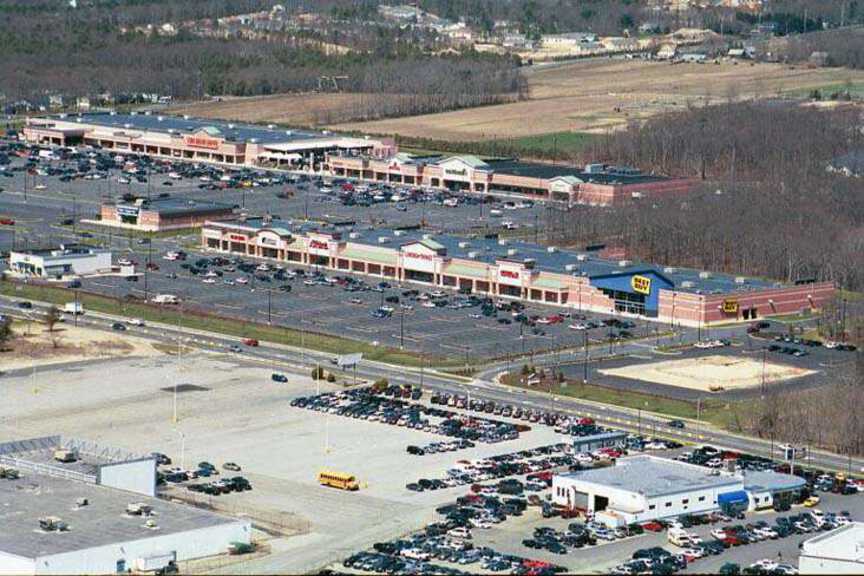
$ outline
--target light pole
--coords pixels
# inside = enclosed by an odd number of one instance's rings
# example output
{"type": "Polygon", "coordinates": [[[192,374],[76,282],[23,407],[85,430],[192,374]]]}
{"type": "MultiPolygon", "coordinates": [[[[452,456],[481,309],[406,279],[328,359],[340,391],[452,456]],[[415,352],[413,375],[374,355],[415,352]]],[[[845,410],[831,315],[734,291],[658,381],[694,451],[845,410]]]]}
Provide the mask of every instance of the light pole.
{"type": "Polygon", "coordinates": [[[269,326],[272,322],[272,302],[271,304],[272,296],[272,289],[268,288],[267,293],[267,317],[268,319],[267,322],[269,326]]]}
{"type": "Polygon", "coordinates": [[[185,470],[185,434],[182,430],[175,429],[181,440],[181,450],[180,467],[185,470]]]}

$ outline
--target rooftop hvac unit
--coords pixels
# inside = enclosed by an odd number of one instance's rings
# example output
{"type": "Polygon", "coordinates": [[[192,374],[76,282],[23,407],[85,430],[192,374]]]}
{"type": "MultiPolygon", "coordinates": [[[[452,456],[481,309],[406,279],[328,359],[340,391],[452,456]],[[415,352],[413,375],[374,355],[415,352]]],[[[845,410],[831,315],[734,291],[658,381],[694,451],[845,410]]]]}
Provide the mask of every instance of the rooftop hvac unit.
{"type": "Polygon", "coordinates": [[[476,251],[469,251],[467,255],[467,257],[471,259],[475,259],[478,257],[479,253],[476,251]]]}
{"type": "Polygon", "coordinates": [[[171,128],[169,128],[168,131],[169,134],[174,134],[176,132],[175,129],[171,128]]]}
{"type": "Polygon", "coordinates": [[[532,258],[527,258],[523,260],[523,266],[527,269],[532,269],[536,266],[536,261],[532,258]]]}
{"type": "Polygon", "coordinates": [[[693,288],[694,284],[692,281],[682,281],[681,283],[681,287],[684,288],[693,288]]]}
{"type": "Polygon", "coordinates": [[[577,257],[577,261],[583,262],[588,260],[589,259],[588,255],[584,254],[578,254],[577,257]]]}
{"type": "Polygon", "coordinates": [[[565,271],[571,272],[577,269],[577,265],[573,264],[566,264],[565,267],[565,271]]]}
{"type": "Polygon", "coordinates": [[[503,246],[505,246],[509,244],[508,240],[504,239],[499,239],[498,241],[498,245],[503,246]]]}
{"type": "Polygon", "coordinates": [[[676,272],[678,270],[674,267],[666,267],[663,269],[664,273],[671,274],[676,272]]]}
{"type": "Polygon", "coordinates": [[[134,126],[130,123],[124,123],[123,126],[124,128],[129,129],[133,127],[134,126]]]}
{"type": "Polygon", "coordinates": [[[378,243],[381,244],[389,243],[391,238],[382,236],[378,238],[378,243]]]}
{"type": "Polygon", "coordinates": [[[276,127],[275,124],[268,124],[267,127],[269,129],[274,129],[276,127]]]}
{"type": "Polygon", "coordinates": [[[138,114],[136,110],[135,112],[134,110],[130,112],[131,117],[132,116],[136,116],[138,114]]]}
{"type": "Polygon", "coordinates": [[[468,248],[470,245],[470,243],[466,241],[461,241],[458,243],[458,247],[464,249],[464,248],[468,248]]]}
{"type": "Polygon", "coordinates": [[[228,128],[233,130],[235,128],[235,124],[231,123],[227,124],[228,128]]]}
{"type": "MultiPolygon", "coordinates": [[[[152,115],[151,110],[150,112],[149,110],[144,112],[145,116],[150,116],[152,115]]],[[[134,115],[134,112],[133,113],[134,115]]]]}
{"type": "Polygon", "coordinates": [[[554,253],[558,252],[558,251],[557,247],[553,246],[549,246],[548,248],[547,246],[547,252],[550,253],[554,253]]]}
{"type": "Polygon", "coordinates": [[[251,138],[250,141],[250,143],[254,143],[253,144],[258,142],[258,139],[256,138],[251,138]]]}
{"type": "Polygon", "coordinates": [[[618,262],[618,266],[621,267],[626,267],[632,265],[632,261],[630,260],[628,260],[624,259],[626,260],[621,260],[618,262]]]}
{"type": "Polygon", "coordinates": [[[116,111],[113,110],[109,112],[109,115],[112,116],[116,116],[116,111]]]}
{"type": "Polygon", "coordinates": [[[68,524],[58,517],[54,516],[47,516],[39,519],[39,525],[41,530],[48,532],[61,532],[69,530],[68,524]]]}
{"type": "Polygon", "coordinates": [[[160,116],[162,115],[156,117],[158,122],[163,122],[164,120],[164,116],[160,116]]]}
{"type": "Polygon", "coordinates": [[[400,230],[395,230],[393,235],[399,237],[404,235],[404,231],[400,230]]]}
{"type": "Polygon", "coordinates": [[[60,113],[59,116],[59,118],[63,119],[67,118],[67,114],[65,113],[60,113]]]}
{"type": "Polygon", "coordinates": [[[145,503],[129,503],[126,508],[126,512],[128,515],[145,516],[149,516],[152,512],[152,507],[145,503]]]}
{"type": "Polygon", "coordinates": [[[357,232],[350,232],[349,234],[349,238],[352,239],[356,239],[360,237],[360,234],[357,232]]]}
{"type": "Polygon", "coordinates": [[[189,120],[190,118],[190,116],[188,115],[183,115],[183,119],[185,120],[189,120]]]}
{"type": "Polygon", "coordinates": [[[432,236],[430,234],[426,233],[422,235],[422,239],[425,240],[431,240],[432,236]]]}
{"type": "Polygon", "coordinates": [[[705,279],[710,278],[712,274],[710,272],[706,271],[703,271],[699,273],[699,278],[701,279],[705,279]]]}
{"type": "Polygon", "coordinates": [[[507,253],[508,256],[515,256],[518,252],[518,250],[511,248],[512,249],[508,249],[506,253],[507,253]]]}
{"type": "Polygon", "coordinates": [[[735,283],[738,284],[745,284],[747,280],[746,278],[741,276],[737,276],[736,278],[735,276],[735,283]]]}
{"type": "Polygon", "coordinates": [[[584,168],[584,172],[588,174],[597,174],[605,172],[605,165],[601,163],[593,163],[591,164],[587,164],[584,168]]]}
{"type": "Polygon", "coordinates": [[[75,118],[76,122],[80,123],[82,122],[82,118],[80,117],[75,118]]]}

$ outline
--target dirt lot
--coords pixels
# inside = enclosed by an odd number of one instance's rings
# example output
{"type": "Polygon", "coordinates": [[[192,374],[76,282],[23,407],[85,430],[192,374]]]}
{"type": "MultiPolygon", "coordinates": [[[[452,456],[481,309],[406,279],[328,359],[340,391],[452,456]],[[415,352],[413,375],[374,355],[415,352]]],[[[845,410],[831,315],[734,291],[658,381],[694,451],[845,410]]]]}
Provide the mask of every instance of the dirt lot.
{"type": "Polygon", "coordinates": [[[690,104],[721,101],[730,97],[741,98],[766,97],[851,81],[856,83],[864,80],[864,72],[841,69],[814,69],[768,64],[675,64],[639,61],[599,59],[531,71],[528,76],[532,100],[522,102],[430,115],[339,125],[335,128],[437,139],[475,140],[524,136],[563,131],[600,132],[623,125],[630,120],[644,118],[666,111],[683,108],[690,104]]]}
{"type": "Polygon", "coordinates": [[[294,126],[322,126],[348,117],[359,118],[353,109],[364,109],[367,102],[380,96],[365,94],[284,94],[260,97],[229,98],[218,102],[214,101],[179,105],[170,109],[171,114],[187,114],[198,117],[258,123],[271,122],[294,126]]]}
{"type": "Polygon", "coordinates": [[[93,359],[132,356],[140,357],[159,355],[159,351],[148,342],[134,337],[120,336],[86,328],[76,327],[70,323],[61,323],[55,326],[54,331],[48,332],[43,324],[20,322],[14,325],[15,336],[4,351],[0,353],[0,370],[6,371],[53,364],[83,361],[93,359]]]}
{"type": "Polygon", "coordinates": [[[770,362],[764,363],[758,359],[717,355],[712,355],[646,364],[641,364],[609,369],[599,370],[601,374],[699,390],[707,392],[738,389],[761,385],[764,370],[765,381],[774,383],[813,374],[814,371],[798,367],[770,362]]]}

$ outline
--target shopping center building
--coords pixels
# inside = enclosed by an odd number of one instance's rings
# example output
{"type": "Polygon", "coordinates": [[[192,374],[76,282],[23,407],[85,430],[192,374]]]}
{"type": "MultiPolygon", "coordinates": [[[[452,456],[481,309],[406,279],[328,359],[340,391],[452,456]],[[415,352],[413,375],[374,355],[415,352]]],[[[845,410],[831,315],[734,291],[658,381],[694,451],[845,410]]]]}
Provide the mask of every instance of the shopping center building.
{"type": "Polygon", "coordinates": [[[395,147],[385,140],[344,136],[325,131],[285,130],[272,125],[266,126],[226,123],[211,120],[133,112],[129,114],[95,113],[29,118],[22,132],[28,142],[47,145],[64,146],[87,145],[121,153],[139,154],[173,160],[216,163],[224,165],[314,170],[319,171],[327,153],[350,153],[384,157],[395,153],[395,147]]]}
{"type": "Polygon", "coordinates": [[[662,267],[623,260],[613,261],[598,257],[596,252],[564,250],[554,247],[494,238],[474,238],[425,234],[419,231],[361,228],[316,227],[263,218],[249,218],[232,221],[207,221],[202,228],[202,248],[221,253],[261,258],[345,273],[361,274],[382,279],[457,290],[463,292],[560,306],[577,310],[627,315],[682,325],[696,326],[724,322],[747,321],[767,316],[813,312],[834,296],[835,287],[830,283],[789,284],[682,268],[662,267]]]}
{"type": "Polygon", "coordinates": [[[570,166],[524,162],[510,159],[484,160],[472,155],[422,157],[401,153],[386,158],[330,153],[327,157],[326,170],[335,176],[394,185],[420,186],[455,191],[496,194],[517,194],[539,199],[549,199],[573,204],[610,205],[633,199],[649,199],[685,194],[695,188],[698,180],[687,178],[673,178],[643,173],[633,168],[612,166],[604,164],[590,164],[582,168],[570,166]]]}

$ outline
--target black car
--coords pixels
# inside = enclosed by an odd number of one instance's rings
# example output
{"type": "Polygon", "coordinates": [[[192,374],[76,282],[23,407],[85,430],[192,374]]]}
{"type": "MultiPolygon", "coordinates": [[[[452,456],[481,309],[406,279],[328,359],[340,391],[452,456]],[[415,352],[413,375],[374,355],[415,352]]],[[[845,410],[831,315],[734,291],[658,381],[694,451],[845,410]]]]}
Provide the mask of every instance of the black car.
{"type": "Polygon", "coordinates": [[[116,331],[126,331],[127,329],[125,325],[119,322],[116,322],[112,324],[112,329],[116,331]]]}
{"type": "Polygon", "coordinates": [[[289,380],[287,378],[284,374],[278,373],[274,373],[271,375],[271,379],[276,382],[285,383],[289,380]]]}
{"type": "Polygon", "coordinates": [[[32,309],[32,303],[28,301],[20,301],[17,306],[22,309],[32,309]]]}
{"type": "Polygon", "coordinates": [[[683,421],[679,420],[672,420],[667,423],[667,424],[670,428],[671,427],[679,429],[683,429],[685,428],[685,424],[683,421]]]}

